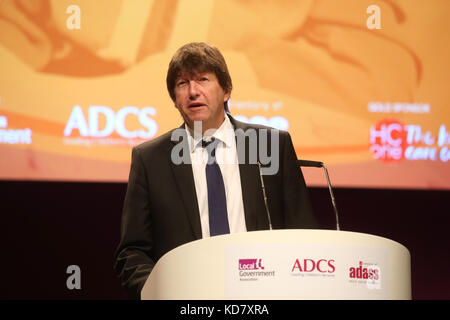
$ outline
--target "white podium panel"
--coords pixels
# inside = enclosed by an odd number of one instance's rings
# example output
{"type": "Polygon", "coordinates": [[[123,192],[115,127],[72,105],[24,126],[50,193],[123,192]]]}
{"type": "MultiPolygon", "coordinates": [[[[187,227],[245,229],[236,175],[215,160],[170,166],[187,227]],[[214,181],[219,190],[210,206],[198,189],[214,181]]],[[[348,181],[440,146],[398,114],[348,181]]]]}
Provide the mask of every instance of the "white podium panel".
{"type": "Polygon", "coordinates": [[[247,299],[252,300],[263,299],[411,299],[410,255],[408,250],[400,244],[386,238],[360,233],[325,230],[273,230],[250,232],[213,237],[188,243],[169,252],[158,261],[146,282],[141,293],[141,299],[200,300],[247,299]]]}

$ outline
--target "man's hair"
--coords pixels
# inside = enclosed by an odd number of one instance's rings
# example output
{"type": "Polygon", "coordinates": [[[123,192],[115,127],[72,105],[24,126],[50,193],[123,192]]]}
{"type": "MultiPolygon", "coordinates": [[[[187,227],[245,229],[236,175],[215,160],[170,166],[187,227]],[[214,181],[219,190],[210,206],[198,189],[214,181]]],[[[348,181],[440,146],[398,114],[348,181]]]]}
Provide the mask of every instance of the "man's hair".
{"type": "MultiPolygon", "coordinates": [[[[231,92],[232,88],[232,82],[224,57],[216,47],[203,42],[193,42],[185,45],[178,49],[170,62],[166,79],[167,89],[172,100],[175,101],[175,86],[177,78],[181,72],[186,72],[192,74],[196,72],[202,73],[205,72],[213,72],[216,76],[220,85],[225,92],[231,92]]],[[[228,107],[227,102],[224,102],[224,108],[228,113],[228,107]]]]}

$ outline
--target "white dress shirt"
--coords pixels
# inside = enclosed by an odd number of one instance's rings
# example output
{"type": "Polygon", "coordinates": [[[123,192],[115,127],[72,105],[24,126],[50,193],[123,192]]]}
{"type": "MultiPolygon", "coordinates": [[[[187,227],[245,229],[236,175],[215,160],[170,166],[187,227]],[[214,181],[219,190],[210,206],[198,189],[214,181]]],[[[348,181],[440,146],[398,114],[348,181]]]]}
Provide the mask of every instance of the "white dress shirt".
{"type": "Polygon", "coordinates": [[[193,137],[185,124],[185,127],[188,133],[188,138],[190,149],[190,155],[199,209],[202,232],[202,238],[210,237],[209,222],[208,195],[206,177],[206,164],[208,160],[208,153],[206,149],[202,147],[201,139],[208,141],[213,137],[220,141],[216,149],[216,160],[220,168],[224,182],[227,205],[227,211],[230,230],[230,233],[247,232],[246,226],[243,203],[238,159],[234,129],[227,115],[220,127],[209,137],[205,136],[193,137]]]}

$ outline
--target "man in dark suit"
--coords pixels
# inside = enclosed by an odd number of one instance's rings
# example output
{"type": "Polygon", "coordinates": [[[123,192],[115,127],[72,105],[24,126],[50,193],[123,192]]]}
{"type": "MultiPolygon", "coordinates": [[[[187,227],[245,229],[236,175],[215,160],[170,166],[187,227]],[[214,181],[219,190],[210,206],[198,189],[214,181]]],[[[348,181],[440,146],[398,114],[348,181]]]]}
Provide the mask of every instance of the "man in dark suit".
{"type": "Polygon", "coordinates": [[[185,243],[199,239],[220,234],[270,229],[317,228],[311,209],[303,176],[296,164],[297,159],[290,135],[286,132],[262,126],[246,124],[236,120],[228,114],[227,103],[231,93],[232,86],[225,60],[217,48],[204,43],[191,43],[180,48],[175,54],[169,66],[167,78],[167,86],[171,97],[184,120],[184,125],[133,149],[128,187],[123,210],[121,240],[115,256],[115,269],[121,280],[122,284],[133,297],[138,298],[145,282],[156,262],[167,252],[185,243]],[[267,208],[264,199],[262,177],[267,198],[267,208]]]}

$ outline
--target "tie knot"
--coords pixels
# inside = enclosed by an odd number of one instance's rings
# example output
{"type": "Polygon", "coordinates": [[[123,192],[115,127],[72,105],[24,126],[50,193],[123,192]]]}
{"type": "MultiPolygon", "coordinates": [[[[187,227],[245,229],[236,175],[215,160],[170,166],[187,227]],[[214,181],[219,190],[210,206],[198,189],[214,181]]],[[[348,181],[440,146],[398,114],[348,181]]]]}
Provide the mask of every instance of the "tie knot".
{"type": "Polygon", "coordinates": [[[216,138],[211,138],[211,140],[209,141],[202,140],[202,147],[207,149],[208,153],[208,163],[210,163],[210,161],[214,161],[216,150],[216,148],[220,140],[214,139],[216,138]]]}
{"type": "Polygon", "coordinates": [[[203,148],[207,148],[208,146],[212,144],[214,145],[215,140],[214,136],[210,141],[203,140],[201,141],[202,145],[203,148]]]}
{"type": "Polygon", "coordinates": [[[212,139],[211,141],[207,141],[203,140],[202,139],[201,144],[203,148],[207,148],[212,142],[212,139]]]}

